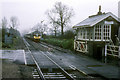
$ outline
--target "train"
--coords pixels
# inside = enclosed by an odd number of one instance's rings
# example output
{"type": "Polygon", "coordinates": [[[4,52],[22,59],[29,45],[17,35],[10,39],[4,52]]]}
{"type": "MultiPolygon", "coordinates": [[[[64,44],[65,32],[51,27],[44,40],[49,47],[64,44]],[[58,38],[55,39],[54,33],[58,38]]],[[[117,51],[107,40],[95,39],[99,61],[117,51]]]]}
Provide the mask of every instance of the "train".
{"type": "Polygon", "coordinates": [[[40,42],[41,38],[42,40],[42,35],[39,31],[35,31],[31,33],[25,35],[25,38],[27,38],[35,42],[40,42]]]}

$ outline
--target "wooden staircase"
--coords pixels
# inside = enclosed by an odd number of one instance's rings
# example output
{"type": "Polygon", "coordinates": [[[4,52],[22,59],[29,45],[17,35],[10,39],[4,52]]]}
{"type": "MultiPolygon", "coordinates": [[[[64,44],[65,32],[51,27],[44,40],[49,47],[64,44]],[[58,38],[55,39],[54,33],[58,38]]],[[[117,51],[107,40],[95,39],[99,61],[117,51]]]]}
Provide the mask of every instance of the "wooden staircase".
{"type": "Polygon", "coordinates": [[[114,44],[112,40],[111,39],[107,46],[107,55],[111,55],[117,57],[119,56],[119,45],[118,47],[119,43],[119,38],[116,38],[116,45],[114,44]]]}

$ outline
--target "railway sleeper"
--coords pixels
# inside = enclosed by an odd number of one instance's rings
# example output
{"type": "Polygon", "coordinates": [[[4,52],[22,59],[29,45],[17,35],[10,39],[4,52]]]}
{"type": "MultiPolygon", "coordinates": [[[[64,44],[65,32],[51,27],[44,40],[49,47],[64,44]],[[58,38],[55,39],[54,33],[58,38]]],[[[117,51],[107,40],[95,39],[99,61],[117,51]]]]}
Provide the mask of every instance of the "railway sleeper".
{"type": "Polygon", "coordinates": [[[44,76],[46,80],[53,79],[55,80],[62,79],[68,80],[66,76],[65,74],[64,76],[64,74],[60,69],[56,68],[50,68],[52,69],[48,68],[41,68],[41,72],[42,71],[44,76]]]}

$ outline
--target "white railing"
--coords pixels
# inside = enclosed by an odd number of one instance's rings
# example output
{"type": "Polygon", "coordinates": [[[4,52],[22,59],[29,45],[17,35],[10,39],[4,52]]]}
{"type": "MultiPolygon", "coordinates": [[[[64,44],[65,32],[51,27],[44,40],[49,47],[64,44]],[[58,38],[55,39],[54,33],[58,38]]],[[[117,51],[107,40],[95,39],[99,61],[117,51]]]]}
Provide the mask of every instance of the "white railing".
{"type": "Polygon", "coordinates": [[[119,57],[119,46],[109,45],[107,45],[107,55],[113,55],[111,56],[119,57]]]}
{"type": "Polygon", "coordinates": [[[74,50],[84,53],[88,52],[87,49],[87,43],[86,42],[78,41],[74,41],[74,50]]]}
{"type": "MultiPolygon", "coordinates": [[[[107,52],[107,55],[111,55],[117,57],[119,57],[119,46],[117,45],[118,46],[114,45],[114,44],[112,40],[109,41],[111,42],[107,45],[106,46],[107,50],[106,48],[107,52]]],[[[116,39],[119,44],[119,38],[116,38],[116,39]]]]}

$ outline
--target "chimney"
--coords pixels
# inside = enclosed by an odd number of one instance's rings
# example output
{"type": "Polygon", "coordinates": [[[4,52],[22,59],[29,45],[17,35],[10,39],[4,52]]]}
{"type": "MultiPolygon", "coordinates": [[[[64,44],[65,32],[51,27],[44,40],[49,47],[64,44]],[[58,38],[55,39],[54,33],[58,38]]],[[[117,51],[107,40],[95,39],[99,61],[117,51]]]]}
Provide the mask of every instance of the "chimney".
{"type": "Polygon", "coordinates": [[[118,18],[120,18],[120,0],[118,3],[118,18]]]}
{"type": "Polygon", "coordinates": [[[101,5],[99,5],[99,13],[98,11],[97,15],[102,15],[101,9],[101,5]]]}

